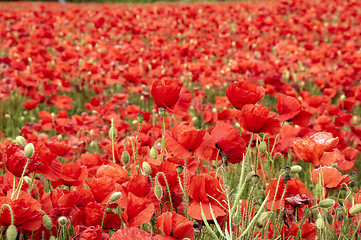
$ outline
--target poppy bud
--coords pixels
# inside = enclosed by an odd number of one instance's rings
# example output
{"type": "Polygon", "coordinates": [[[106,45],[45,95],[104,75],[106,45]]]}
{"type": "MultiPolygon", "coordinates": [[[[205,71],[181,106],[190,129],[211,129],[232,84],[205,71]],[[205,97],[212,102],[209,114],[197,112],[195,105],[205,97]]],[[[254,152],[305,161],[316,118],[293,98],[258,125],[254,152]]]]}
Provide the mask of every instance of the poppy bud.
{"type": "Polygon", "coordinates": [[[300,173],[302,171],[302,167],[298,165],[294,165],[293,167],[292,165],[290,172],[293,173],[300,173]]]}
{"type": "Polygon", "coordinates": [[[260,176],[256,174],[254,174],[251,179],[253,184],[257,184],[259,182],[260,176]]]}
{"type": "Polygon", "coordinates": [[[56,239],[53,235],[51,236],[50,236],[49,240],[56,240],[56,239]]]}
{"type": "Polygon", "coordinates": [[[23,176],[25,177],[23,178],[26,183],[30,184],[31,182],[31,178],[27,176],[23,176]]]}
{"type": "Polygon", "coordinates": [[[360,213],[361,213],[361,204],[356,204],[356,205],[352,207],[349,211],[350,214],[353,215],[360,213]]]}
{"type": "Polygon", "coordinates": [[[114,202],[118,200],[118,198],[119,200],[121,196],[121,192],[115,192],[111,195],[110,200],[110,201],[114,202]]]}
{"type": "Polygon", "coordinates": [[[154,189],[154,191],[155,195],[158,200],[161,200],[163,194],[162,187],[161,189],[160,185],[156,185],[154,189]]]}
{"type": "Polygon", "coordinates": [[[319,230],[320,229],[324,228],[324,221],[321,214],[318,214],[318,216],[316,222],[316,226],[319,230]]]}
{"type": "Polygon", "coordinates": [[[157,159],[158,158],[158,154],[156,148],[154,147],[153,146],[150,150],[150,157],[153,159],[157,159]]]}
{"type": "Polygon", "coordinates": [[[137,115],[137,119],[138,123],[142,123],[144,119],[144,115],[142,113],[138,113],[137,115]]]}
{"type": "Polygon", "coordinates": [[[336,207],[336,210],[337,214],[341,214],[345,211],[344,210],[343,206],[340,205],[336,207]]]}
{"type": "Polygon", "coordinates": [[[259,151],[262,155],[263,154],[267,151],[267,145],[265,141],[261,141],[259,145],[259,151]]]}
{"type": "Polygon", "coordinates": [[[166,110],[162,107],[158,109],[158,113],[160,116],[164,116],[165,111],[166,110]]]}
{"type": "Polygon", "coordinates": [[[16,240],[18,233],[16,227],[14,225],[10,225],[7,230],[6,233],[6,239],[9,240],[16,240]]]}
{"type": "Polygon", "coordinates": [[[123,150],[122,157],[121,158],[123,163],[126,164],[128,164],[130,159],[130,157],[129,153],[125,150],[124,152],[123,150]]]}
{"type": "Polygon", "coordinates": [[[16,142],[19,146],[24,146],[22,147],[26,146],[26,141],[24,137],[20,136],[18,136],[18,138],[17,136],[15,140],[16,142]]]}
{"type": "Polygon", "coordinates": [[[321,197],[323,189],[322,185],[318,184],[315,186],[315,190],[316,196],[317,198],[321,197]]]}
{"type": "Polygon", "coordinates": [[[66,225],[68,221],[66,217],[62,216],[58,218],[58,222],[60,226],[65,226],[66,225]]]}
{"type": "Polygon", "coordinates": [[[328,212],[326,214],[326,219],[329,225],[331,225],[333,221],[333,219],[332,215],[328,212]]]}
{"type": "Polygon", "coordinates": [[[269,215],[269,212],[265,212],[261,213],[261,214],[257,220],[257,222],[259,226],[263,226],[267,219],[269,215]]]}
{"type": "Polygon", "coordinates": [[[108,132],[109,136],[109,137],[112,141],[116,141],[115,140],[117,136],[117,133],[115,127],[112,126],[109,130],[109,134],[108,132]]]}
{"type": "Polygon", "coordinates": [[[327,208],[332,207],[335,203],[336,202],[332,199],[325,199],[321,201],[319,201],[321,202],[317,205],[322,208],[327,208]]]}
{"type": "Polygon", "coordinates": [[[45,227],[49,230],[52,228],[52,221],[50,217],[48,216],[50,215],[44,214],[43,217],[43,222],[45,227]]]}
{"type": "Polygon", "coordinates": [[[225,162],[228,158],[228,157],[226,154],[222,154],[222,160],[225,162]]]}
{"type": "Polygon", "coordinates": [[[151,175],[152,170],[151,169],[150,165],[146,162],[143,162],[142,165],[144,171],[147,175],[151,175]]]}
{"type": "Polygon", "coordinates": [[[356,173],[350,173],[349,175],[351,180],[354,181],[356,181],[356,173]]]}
{"type": "Polygon", "coordinates": [[[32,154],[33,156],[34,151],[34,147],[32,143],[30,143],[26,145],[24,149],[26,157],[29,158],[31,158],[32,154]]]}
{"type": "Polygon", "coordinates": [[[180,165],[179,164],[176,168],[177,173],[180,175],[183,171],[184,167],[180,165]]]}
{"type": "Polygon", "coordinates": [[[253,175],[255,175],[255,173],[256,172],[252,171],[248,173],[245,178],[245,181],[248,181],[252,179],[253,175]]]}
{"type": "Polygon", "coordinates": [[[92,136],[94,135],[94,130],[92,129],[89,131],[89,135],[92,136]]]}
{"type": "Polygon", "coordinates": [[[61,141],[63,137],[62,136],[60,133],[57,137],[58,140],[61,141]]]}

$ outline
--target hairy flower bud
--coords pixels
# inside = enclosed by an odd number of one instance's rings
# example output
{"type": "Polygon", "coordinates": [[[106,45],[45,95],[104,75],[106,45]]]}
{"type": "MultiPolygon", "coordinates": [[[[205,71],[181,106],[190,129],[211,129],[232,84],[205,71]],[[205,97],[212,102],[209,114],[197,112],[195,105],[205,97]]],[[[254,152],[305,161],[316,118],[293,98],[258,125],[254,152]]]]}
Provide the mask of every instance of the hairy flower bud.
{"type": "Polygon", "coordinates": [[[151,175],[152,170],[150,166],[147,162],[143,162],[142,164],[143,170],[147,175],[151,175]]]}
{"type": "Polygon", "coordinates": [[[270,212],[265,212],[261,213],[261,214],[257,220],[257,222],[259,226],[263,226],[266,221],[268,217],[270,212]]]}
{"type": "Polygon", "coordinates": [[[16,240],[18,233],[16,227],[14,225],[10,225],[7,230],[6,233],[6,239],[9,240],[16,240]]]}
{"type": "Polygon", "coordinates": [[[58,218],[58,222],[60,226],[65,226],[66,225],[68,221],[66,217],[62,216],[58,218]]]}
{"type": "Polygon", "coordinates": [[[29,158],[31,158],[32,154],[33,156],[34,151],[34,147],[32,143],[30,143],[26,145],[24,149],[26,157],[29,158]]]}
{"type": "Polygon", "coordinates": [[[45,214],[43,216],[43,222],[45,227],[49,230],[52,228],[52,221],[49,215],[45,214]]]}
{"type": "Polygon", "coordinates": [[[262,155],[263,154],[267,151],[267,145],[265,141],[261,141],[259,145],[259,151],[262,155]]]}
{"type": "Polygon", "coordinates": [[[324,221],[321,214],[318,214],[317,220],[316,221],[316,225],[317,229],[321,229],[325,227],[324,221]]]}
{"type": "Polygon", "coordinates": [[[121,192],[115,192],[111,195],[110,200],[110,201],[114,202],[118,200],[118,198],[119,200],[121,196],[121,192]]]}
{"type": "Polygon", "coordinates": [[[112,126],[109,130],[109,134],[108,132],[109,136],[109,137],[112,141],[116,141],[115,140],[117,136],[116,130],[115,127],[112,126]]]}
{"type": "Polygon", "coordinates": [[[126,150],[124,151],[123,152],[121,158],[123,163],[126,164],[128,164],[130,160],[130,156],[128,152],[126,150]]]}
{"type": "Polygon", "coordinates": [[[25,138],[21,136],[17,136],[15,140],[16,142],[19,146],[24,146],[22,147],[26,146],[26,142],[25,138]]]}
{"type": "Polygon", "coordinates": [[[160,185],[156,185],[154,189],[154,191],[155,195],[158,200],[161,200],[163,193],[163,191],[160,185]]]}
{"type": "Polygon", "coordinates": [[[333,199],[323,199],[325,200],[320,201],[318,205],[319,207],[324,208],[328,208],[334,206],[335,202],[333,199]]]}
{"type": "Polygon", "coordinates": [[[150,150],[150,157],[153,159],[157,159],[158,158],[158,154],[156,148],[154,147],[153,146],[150,150]]]}
{"type": "Polygon", "coordinates": [[[350,214],[353,215],[360,213],[361,213],[361,204],[356,204],[356,205],[352,207],[349,211],[350,214]]]}
{"type": "Polygon", "coordinates": [[[290,172],[293,173],[300,173],[302,171],[302,167],[298,165],[294,165],[293,167],[292,165],[290,172]]]}

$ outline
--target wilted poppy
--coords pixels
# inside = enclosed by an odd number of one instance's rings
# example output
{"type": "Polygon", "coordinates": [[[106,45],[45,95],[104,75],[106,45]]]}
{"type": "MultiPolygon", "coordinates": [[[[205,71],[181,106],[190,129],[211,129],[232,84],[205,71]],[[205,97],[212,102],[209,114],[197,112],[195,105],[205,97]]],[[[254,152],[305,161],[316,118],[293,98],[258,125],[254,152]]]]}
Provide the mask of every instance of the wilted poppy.
{"type": "Polygon", "coordinates": [[[247,104],[242,109],[240,113],[240,117],[239,122],[242,127],[248,131],[255,133],[260,133],[262,132],[271,134],[275,134],[279,133],[281,125],[279,120],[275,118],[270,115],[270,111],[269,109],[259,105],[255,105],[247,104]]]}
{"type": "Polygon", "coordinates": [[[240,81],[238,82],[233,84],[227,88],[226,93],[228,99],[235,108],[241,110],[244,105],[249,104],[254,104],[258,102],[264,95],[266,91],[263,87],[258,86],[250,82],[246,81],[240,81]]]}

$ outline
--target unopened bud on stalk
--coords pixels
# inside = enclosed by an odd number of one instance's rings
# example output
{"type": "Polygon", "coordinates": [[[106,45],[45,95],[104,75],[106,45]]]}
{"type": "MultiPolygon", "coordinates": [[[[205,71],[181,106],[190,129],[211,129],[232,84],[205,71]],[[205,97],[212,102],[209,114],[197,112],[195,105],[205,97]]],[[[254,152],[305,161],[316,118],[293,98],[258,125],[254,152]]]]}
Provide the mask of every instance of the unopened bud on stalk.
{"type": "Polygon", "coordinates": [[[290,173],[300,173],[302,171],[302,167],[298,165],[295,165],[291,167],[290,173]]]}
{"type": "Polygon", "coordinates": [[[108,132],[109,136],[109,137],[112,141],[116,141],[115,140],[117,136],[116,130],[115,127],[112,126],[109,130],[109,134],[108,132]]]}
{"type": "Polygon", "coordinates": [[[144,115],[142,113],[138,113],[137,115],[137,119],[138,123],[142,123],[144,119],[144,115]]]}
{"type": "Polygon", "coordinates": [[[356,214],[361,213],[361,204],[357,204],[349,210],[349,212],[351,215],[355,215],[356,214]]]}
{"type": "Polygon", "coordinates": [[[66,225],[68,221],[66,217],[62,216],[58,218],[58,222],[60,226],[65,226],[66,225]]]}
{"type": "Polygon", "coordinates": [[[326,215],[326,219],[328,224],[331,225],[333,221],[333,217],[332,217],[331,213],[327,212],[326,215]]]}
{"type": "Polygon", "coordinates": [[[259,202],[255,202],[254,205],[253,203],[255,211],[258,211],[260,209],[261,205],[259,202]]]}
{"type": "Polygon", "coordinates": [[[43,217],[43,222],[45,227],[49,230],[52,228],[52,221],[50,217],[48,216],[50,215],[44,214],[43,217]]]}
{"type": "Polygon", "coordinates": [[[316,225],[317,229],[321,229],[324,228],[324,221],[321,214],[319,213],[316,221],[316,225]]]}
{"type": "Polygon", "coordinates": [[[324,208],[328,208],[334,206],[335,202],[333,199],[325,199],[321,201],[320,202],[318,205],[319,207],[324,208]]]}
{"type": "Polygon", "coordinates": [[[154,189],[154,191],[155,195],[158,200],[161,200],[163,193],[162,189],[160,185],[156,185],[154,189]]]}
{"type": "Polygon", "coordinates": [[[130,156],[128,152],[126,150],[124,151],[123,152],[121,158],[123,163],[126,164],[128,164],[130,160],[130,156]]]}
{"type": "Polygon", "coordinates": [[[261,214],[257,220],[258,225],[263,226],[267,219],[269,215],[269,212],[265,212],[261,213],[261,214]]]}
{"type": "Polygon", "coordinates": [[[9,240],[16,240],[18,233],[16,227],[14,225],[10,225],[7,230],[6,233],[6,239],[9,240]]]}
{"type": "Polygon", "coordinates": [[[259,145],[259,151],[262,155],[263,154],[267,151],[267,145],[265,141],[261,141],[259,145]]]}
{"type": "Polygon", "coordinates": [[[336,207],[336,211],[338,215],[339,213],[339,215],[343,213],[344,211],[344,210],[343,206],[340,205],[336,207]]]}
{"type": "Polygon", "coordinates": [[[254,174],[255,176],[255,172],[253,171],[250,172],[246,175],[245,180],[246,182],[251,180],[253,176],[254,174]]]}
{"type": "Polygon", "coordinates": [[[92,128],[89,132],[89,134],[91,137],[94,136],[94,130],[92,128]]]}
{"type": "Polygon", "coordinates": [[[58,240],[53,236],[54,235],[50,236],[49,240],[58,240]]]}
{"type": "Polygon", "coordinates": [[[147,175],[151,175],[151,171],[152,171],[150,166],[147,162],[143,162],[142,164],[143,170],[147,175]]]}
{"type": "Polygon", "coordinates": [[[333,163],[329,166],[335,168],[339,165],[337,163],[333,163]]]}
{"type": "Polygon", "coordinates": [[[26,145],[24,149],[26,157],[29,158],[31,158],[32,154],[33,156],[34,151],[34,147],[32,143],[30,143],[26,145]]]}
{"type": "Polygon", "coordinates": [[[31,182],[31,178],[27,176],[23,176],[25,177],[23,178],[26,183],[30,184],[31,182]]]}
{"type": "Polygon", "coordinates": [[[153,159],[157,159],[158,158],[158,154],[156,148],[153,146],[150,150],[150,157],[153,159]]]}
{"type": "Polygon", "coordinates": [[[158,113],[160,116],[164,116],[165,112],[165,109],[161,107],[161,108],[158,109],[158,113]]]}
{"type": "Polygon", "coordinates": [[[222,154],[222,159],[224,162],[227,161],[228,157],[226,154],[222,154]]]}
{"type": "Polygon", "coordinates": [[[26,146],[26,141],[24,137],[20,136],[17,136],[15,140],[18,145],[24,147],[26,146]]]}
{"type": "Polygon", "coordinates": [[[111,195],[110,200],[110,201],[114,202],[118,200],[118,198],[119,200],[121,196],[121,192],[115,192],[111,195]]]}
{"type": "Polygon", "coordinates": [[[177,173],[180,175],[183,171],[184,167],[180,165],[179,164],[176,168],[177,173]]]}

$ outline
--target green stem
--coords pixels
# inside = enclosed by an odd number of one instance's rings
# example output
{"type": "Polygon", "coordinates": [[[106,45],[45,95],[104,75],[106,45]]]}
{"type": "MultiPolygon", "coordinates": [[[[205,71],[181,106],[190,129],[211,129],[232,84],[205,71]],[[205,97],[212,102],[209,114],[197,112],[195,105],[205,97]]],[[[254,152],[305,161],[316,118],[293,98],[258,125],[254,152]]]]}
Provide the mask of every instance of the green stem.
{"type": "Polygon", "coordinates": [[[185,159],[184,174],[184,198],[185,210],[184,208],[185,213],[185,217],[188,217],[187,210],[188,201],[187,188],[187,158],[185,159]]]}
{"type": "Polygon", "coordinates": [[[161,175],[163,176],[165,181],[166,187],[168,194],[170,203],[170,207],[171,211],[173,211],[173,207],[171,194],[169,186],[167,180],[166,175],[162,172],[158,172],[155,178],[157,183],[159,184],[158,176],[161,175]]]}
{"type": "Polygon", "coordinates": [[[16,188],[15,192],[12,193],[11,199],[12,201],[16,193],[18,193],[16,197],[16,199],[19,197],[20,191],[23,184],[23,181],[25,173],[29,163],[29,158],[27,158],[27,161],[22,174],[17,188],[16,188]]]}
{"type": "Polygon", "coordinates": [[[11,218],[11,225],[14,225],[14,216],[11,206],[8,204],[3,204],[2,208],[1,206],[0,214],[1,214],[4,208],[4,207],[8,207],[10,212],[11,218]]]}
{"type": "Polygon", "coordinates": [[[135,140],[134,146],[136,151],[135,150],[136,156],[135,155],[137,162],[137,163],[139,167],[139,169],[141,169],[139,161],[138,153],[137,148],[136,146],[137,142],[141,129],[142,123],[139,123],[139,126],[137,134],[135,140]]]}
{"type": "Polygon", "coordinates": [[[161,158],[160,160],[162,164],[164,155],[165,147],[165,115],[163,115],[162,117],[161,115],[161,119],[162,135],[162,145],[161,154],[161,158]]]}
{"type": "Polygon", "coordinates": [[[105,207],[105,208],[102,220],[101,225],[102,230],[103,228],[103,227],[105,219],[106,213],[108,206],[111,201],[108,201],[105,207]]]}
{"type": "Polygon", "coordinates": [[[28,189],[28,193],[30,196],[32,187],[33,186],[36,173],[34,170],[33,174],[30,185],[28,189]]]}

